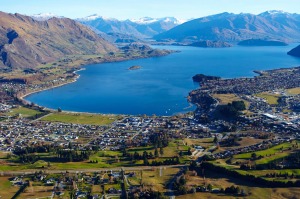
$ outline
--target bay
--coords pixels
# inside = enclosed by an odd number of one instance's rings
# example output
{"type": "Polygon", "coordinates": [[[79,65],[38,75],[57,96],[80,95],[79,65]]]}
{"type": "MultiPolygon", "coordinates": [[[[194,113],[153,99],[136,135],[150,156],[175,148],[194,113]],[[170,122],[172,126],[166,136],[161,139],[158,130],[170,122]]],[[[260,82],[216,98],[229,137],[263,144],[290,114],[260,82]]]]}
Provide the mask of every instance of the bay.
{"type": "Polygon", "coordinates": [[[192,81],[192,76],[199,73],[210,75],[220,76],[224,78],[251,77],[255,75],[254,70],[262,70],[291,67],[295,67],[300,65],[300,58],[293,57],[286,54],[290,49],[294,48],[298,44],[293,44],[288,46],[264,47],[245,47],[237,46],[230,48],[205,48],[174,46],[154,46],[158,48],[177,50],[181,51],[167,56],[110,63],[89,65],[84,67],[86,70],[79,71],[80,78],[75,83],[29,95],[24,99],[45,107],[56,109],[59,107],[63,110],[70,111],[98,113],[130,114],[134,115],[141,114],[171,115],[182,112],[194,110],[196,108],[188,103],[186,98],[191,90],[198,88],[198,84],[192,81]],[[134,65],[138,65],[143,68],[136,70],[127,70],[134,65]]]}

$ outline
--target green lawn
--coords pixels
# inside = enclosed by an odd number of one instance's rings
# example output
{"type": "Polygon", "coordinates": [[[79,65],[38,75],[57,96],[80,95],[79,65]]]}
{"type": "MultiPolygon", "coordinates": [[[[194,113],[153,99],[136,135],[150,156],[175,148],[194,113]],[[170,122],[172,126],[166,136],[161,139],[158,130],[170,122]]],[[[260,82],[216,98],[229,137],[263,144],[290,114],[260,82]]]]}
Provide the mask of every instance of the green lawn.
{"type": "Polygon", "coordinates": [[[110,124],[116,120],[121,118],[119,117],[121,116],[109,115],[87,114],[71,113],[70,113],[52,113],[45,117],[40,120],[54,122],[56,122],[70,123],[81,124],[102,125],[106,125],[110,124]]]}
{"type": "MultiPolygon", "coordinates": [[[[270,156],[270,160],[272,160],[280,158],[284,152],[283,153],[279,153],[277,152],[281,152],[281,147],[284,151],[293,145],[290,143],[284,143],[279,145],[278,145],[265,150],[259,151],[254,152],[258,156],[263,156],[266,158],[269,158],[264,156],[271,155],[273,156],[270,156]]],[[[234,159],[250,159],[253,152],[252,152],[248,153],[240,154],[234,156],[234,159]]],[[[299,142],[298,143],[299,145],[299,142]]]]}
{"type": "Polygon", "coordinates": [[[19,114],[21,114],[22,117],[29,117],[34,116],[40,114],[41,114],[41,112],[36,110],[31,109],[23,107],[19,107],[17,108],[11,109],[13,110],[6,115],[13,116],[19,114]]]}

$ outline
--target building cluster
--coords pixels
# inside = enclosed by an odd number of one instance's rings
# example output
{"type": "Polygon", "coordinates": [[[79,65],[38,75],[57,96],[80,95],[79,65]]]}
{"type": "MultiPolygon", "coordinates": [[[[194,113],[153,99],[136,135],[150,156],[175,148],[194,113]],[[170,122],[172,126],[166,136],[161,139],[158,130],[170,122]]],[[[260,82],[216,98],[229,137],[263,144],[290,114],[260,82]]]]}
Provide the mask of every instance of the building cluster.
{"type": "Polygon", "coordinates": [[[223,94],[230,93],[250,95],[267,91],[282,89],[287,89],[292,88],[299,87],[300,83],[300,66],[295,68],[272,70],[261,72],[261,76],[256,76],[253,78],[245,78],[223,79],[211,80],[207,81],[201,86],[201,90],[208,90],[213,93],[223,94]]]}

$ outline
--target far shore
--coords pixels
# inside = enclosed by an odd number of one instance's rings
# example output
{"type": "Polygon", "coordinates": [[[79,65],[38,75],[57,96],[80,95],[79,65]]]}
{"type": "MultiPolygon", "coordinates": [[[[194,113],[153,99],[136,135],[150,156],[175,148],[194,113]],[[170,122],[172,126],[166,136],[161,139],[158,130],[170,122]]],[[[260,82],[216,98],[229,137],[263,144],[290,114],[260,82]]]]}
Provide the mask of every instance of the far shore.
{"type": "Polygon", "coordinates": [[[59,87],[72,83],[76,82],[79,78],[81,76],[76,73],[83,70],[85,70],[85,68],[81,68],[81,69],[73,71],[73,72],[75,75],[75,76],[72,80],[68,82],[64,82],[64,83],[49,87],[45,88],[44,88],[40,90],[33,91],[26,93],[20,97],[19,98],[21,101],[29,104],[31,102],[24,99],[24,98],[35,93],[37,93],[48,90],[59,87]]]}

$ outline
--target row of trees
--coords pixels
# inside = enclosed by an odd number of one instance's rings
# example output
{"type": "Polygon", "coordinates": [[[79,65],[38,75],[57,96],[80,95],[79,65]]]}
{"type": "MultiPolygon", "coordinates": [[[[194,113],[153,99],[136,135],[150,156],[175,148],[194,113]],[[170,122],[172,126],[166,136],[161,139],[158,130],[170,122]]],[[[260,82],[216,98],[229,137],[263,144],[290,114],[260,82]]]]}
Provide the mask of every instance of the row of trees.
{"type": "Polygon", "coordinates": [[[92,153],[92,151],[79,151],[68,149],[70,150],[61,149],[56,152],[57,156],[57,157],[60,161],[73,162],[73,161],[76,162],[81,161],[88,160],[90,156],[92,153]]]}
{"type": "Polygon", "coordinates": [[[141,156],[137,151],[133,153],[129,153],[126,149],[123,149],[123,155],[124,157],[128,157],[131,160],[142,160],[146,158],[149,159],[153,159],[163,155],[164,153],[164,151],[162,147],[161,147],[159,151],[157,150],[159,149],[155,148],[154,154],[150,151],[149,153],[146,151],[145,150],[141,156]]]}
{"type": "Polygon", "coordinates": [[[215,172],[225,173],[225,174],[238,178],[245,180],[263,185],[269,187],[299,187],[300,185],[300,180],[294,181],[272,181],[250,174],[242,174],[235,170],[230,170],[225,168],[225,167],[214,165],[213,163],[207,162],[203,162],[201,166],[202,166],[202,168],[211,170],[215,172]]]}
{"type": "Polygon", "coordinates": [[[173,165],[180,164],[180,162],[179,157],[172,157],[174,158],[169,158],[162,161],[158,161],[154,160],[150,163],[149,163],[148,159],[144,159],[144,165],[147,166],[151,165],[152,166],[168,165],[173,165]]]}

